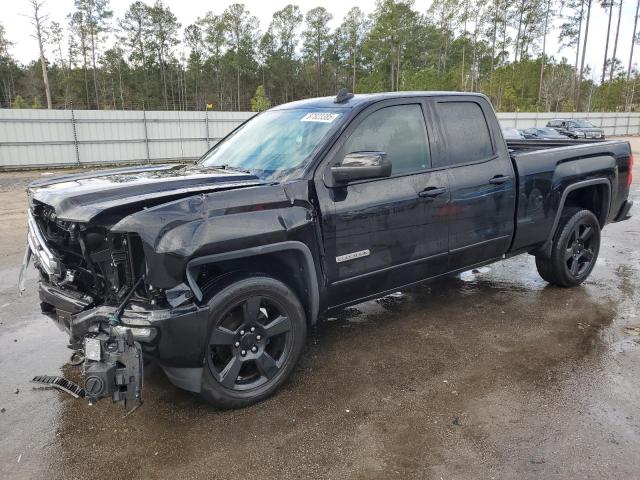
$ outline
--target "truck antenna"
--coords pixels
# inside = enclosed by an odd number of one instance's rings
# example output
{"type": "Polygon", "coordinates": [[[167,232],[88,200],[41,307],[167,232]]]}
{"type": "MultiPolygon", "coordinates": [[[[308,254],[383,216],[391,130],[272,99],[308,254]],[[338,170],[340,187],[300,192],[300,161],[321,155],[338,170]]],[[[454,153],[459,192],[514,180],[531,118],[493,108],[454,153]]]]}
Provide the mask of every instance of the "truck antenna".
{"type": "Polygon", "coordinates": [[[343,89],[340,89],[335,98],[334,103],[343,103],[354,97],[354,94],[349,92],[346,88],[341,88],[343,89]]]}

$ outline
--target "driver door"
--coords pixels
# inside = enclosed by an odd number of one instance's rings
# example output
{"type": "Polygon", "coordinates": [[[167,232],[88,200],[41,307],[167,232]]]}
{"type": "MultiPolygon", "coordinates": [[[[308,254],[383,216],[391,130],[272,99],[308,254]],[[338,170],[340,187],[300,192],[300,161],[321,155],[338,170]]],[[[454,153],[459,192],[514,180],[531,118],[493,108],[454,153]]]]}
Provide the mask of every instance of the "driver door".
{"type": "Polygon", "coordinates": [[[318,172],[316,183],[322,217],[322,227],[331,306],[336,306],[415,282],[446,271],[448,255],[448,227],[446,215],[443,209],[449,202],[448,176],[445,170],[431,171],[431,157],[424,112],[424,104],[413,98],[408,101],[382,102],[366,109],[354,120],[329,156],[329,161],[318,172]],[[332,185],[330,166],[341,163],[346,154],[365,151],[385,152],[392,164],[391,177],[355,181],[345,185],[332,185]]]}

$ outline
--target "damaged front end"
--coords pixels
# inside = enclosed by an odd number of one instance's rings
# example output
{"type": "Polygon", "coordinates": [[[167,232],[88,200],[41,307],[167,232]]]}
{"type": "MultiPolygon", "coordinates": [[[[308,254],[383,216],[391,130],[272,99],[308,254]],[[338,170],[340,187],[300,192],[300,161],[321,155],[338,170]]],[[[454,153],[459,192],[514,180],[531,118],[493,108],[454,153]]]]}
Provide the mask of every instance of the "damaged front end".
{"type": "Polygon", "coordinates": [[[143,364],[143,348],[141,343],[152,342],[156,334],[148,319],[149,307],[162,307],[164,295],[144,282],[145,268],[142,246],[138,238],[129,234],[111,233],[107,227],[85,225],[58,219],[53,209],[47,205],[33,201],[28,216],[28,243],[21,278],[31,258],[40,276],[39,298],[42,312],[51,318],[70,335],[70,347],[83,358],[84,396],[91,405],[101,398],[111,397],[114,402],[121,402],[125,405],[134,400],[141,404],[143,364]],[[132,307],[133,303],[145,306],[141,309],[132,307]]]}

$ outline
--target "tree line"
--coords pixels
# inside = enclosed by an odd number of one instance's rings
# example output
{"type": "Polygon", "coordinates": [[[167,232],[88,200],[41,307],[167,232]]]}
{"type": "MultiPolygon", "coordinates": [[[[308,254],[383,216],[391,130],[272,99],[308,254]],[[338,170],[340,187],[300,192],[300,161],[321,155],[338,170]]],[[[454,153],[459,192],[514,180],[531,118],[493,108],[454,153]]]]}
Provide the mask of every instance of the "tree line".
{"type": "Polygon", "coordinates": [[[108,0],[76,0],[63,25],[50,20],[44,0],[22,0],[40,50],[38,59],[23,65],[11,56],[12,45],[0,23],[0,107],[31,108],[229,110],[262,110],[270,106],[302,98],[334,94],[343,86],[354,92],[414,90],[450,90],[483,92],[490,97],[498,111],[632,110],[638,107],[636,88],[639,77],[634,61],[640,0],[434,0],[428,10],[420,13],[411,0],[379,0],[371,13],[354,6],[332,31],[333,14],[321,6],[305,11],[293,3],[274,13],[265,31],[244,4],[236,3],[219,12],[204,12],[193,24],[182,26],[170,8],[158,0],[151,4],[136,0],[119,19],[114,16],[108,0]],[[607,13],[606,52],[601,65],[587,65],[588,41],[596,41],[590,28],[595,8],[607,13]],[[553,35],[576,56],[559,59],[547,48],[553,35]],[[632,38],[621,38],[620,27],[621,22],[633,22],[632,38]],[[634,3],[635,16],[626,18],[622,13],[625,2],[634,3]],[[621,45],[631,45],[629,58],[618,58],[621,45]]]}

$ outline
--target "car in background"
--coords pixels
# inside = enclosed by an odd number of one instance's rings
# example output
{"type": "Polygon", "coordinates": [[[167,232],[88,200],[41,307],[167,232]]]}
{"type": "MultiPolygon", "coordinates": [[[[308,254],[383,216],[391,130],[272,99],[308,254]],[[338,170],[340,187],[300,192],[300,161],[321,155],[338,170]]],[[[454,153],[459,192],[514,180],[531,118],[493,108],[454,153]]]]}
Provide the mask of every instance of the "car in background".
{"type": "Polygon", "coordinates": [[[520,140],[525,139],[525,137],[518,129],[514,128],[510,128],[502,127],[502,132],[505,139],[506,140],[520,140]]]}
{"type": "Polygon", "coordinates": [[[553,128],[547,127],[536,127],[532,128],[525,129],[521,131],[525,139],[533,139],[556,140],[562,140],[567,138],[567,136],[563,135],[553,128]]]}
{"type": "Polygon", "coordinates": [[[590,122],[586,120],[576,119],[555,119],[549,121],[545,127],[553,128],[561,134],[571,138],[585,138],[604,139],[605,135],[603,129],[594,125],[590,122]]]}

